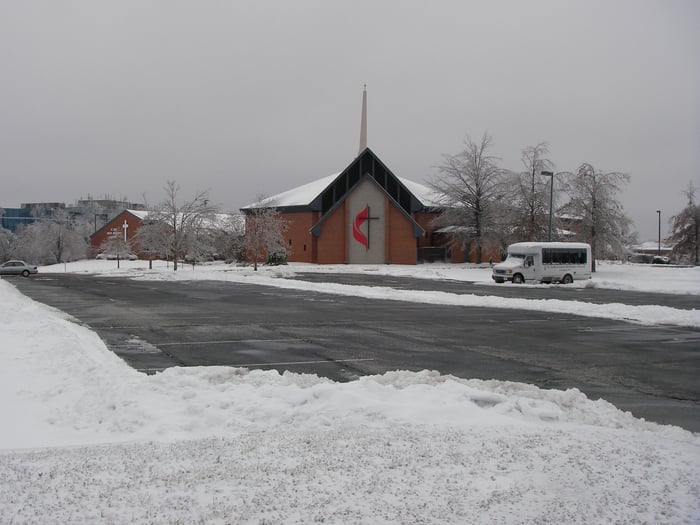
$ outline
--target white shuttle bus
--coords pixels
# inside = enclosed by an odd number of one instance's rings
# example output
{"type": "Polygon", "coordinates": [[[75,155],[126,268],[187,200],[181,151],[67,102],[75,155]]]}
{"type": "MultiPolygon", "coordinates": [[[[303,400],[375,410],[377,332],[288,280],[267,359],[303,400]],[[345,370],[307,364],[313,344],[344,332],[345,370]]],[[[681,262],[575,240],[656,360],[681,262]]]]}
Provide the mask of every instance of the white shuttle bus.
{"type": "Polygon", "coordinates": [[[492,278],[497,283],[508,281],[518,284],[528,281],[551,283],[558,282],[569,284],[576,280],[585,280],[591,278],[591,248],[589,244],[568,242],[522,242],[509,245],[506,260],[493,266],[492,278]]]}

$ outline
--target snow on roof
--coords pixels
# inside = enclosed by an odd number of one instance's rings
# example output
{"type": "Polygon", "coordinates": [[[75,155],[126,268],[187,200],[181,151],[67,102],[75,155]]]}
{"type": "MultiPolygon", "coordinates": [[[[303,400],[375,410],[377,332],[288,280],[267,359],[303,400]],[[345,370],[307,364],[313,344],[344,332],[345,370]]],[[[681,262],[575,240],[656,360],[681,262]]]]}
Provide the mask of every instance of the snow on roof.
{"type": "MultiPolygon", "coordinates": [[[[251,203],[240,209],[253,209],[257,207],[273,206],[278,207],[307,206],[327,188],[340,174],[340,172],[316,180],[306,184],[269,197],[264,199],[260,202],[251,203]]],[[[400,177],[396,177],[424,206],[437,206],[439,201],[438,195],[431,189],[425,185],[400,177]]]]}
{"type": "Polygon", "coordinates": [[[273,206],[303,206],[308,205],[327,187],[335,180],[339,173],[335,173],[306,184],[266,198],[259,202],[254,202],[243,207],[242,209],[253,209],[258,207],[273,206]]]}
{"type": "MultiPolygon", "coordinates": [[[[204,223],[205,226],[214,227],[226,227],[232,224],[242,224],[243,220],[242,215],[237,213],[217,213],[209,217],[205,218],[204,223]]],[[[134,215],[144,222],[148,217],[149,213],[155,213],[154,211],[140,210],[135,210],[127,209],[126,211],[134,215]]]]}
{"type": "Polygon", "coordinates": [[[139,210],[127,209],[126,211],[142,220],[146,219],[149,213],[149,211],[145,210],[139,210]]]}
{"type": "Polygon", "coordinates": [[[475,234],[475,228],[467,226],[449,225],[451,226],[446,226],[435,231],[435,233],[461,234],[475,234]]]}
{"type": "MultiPolygon", "coordinates": [[[[632,250],[637,251],[655,251],[659,249],[659,241],[645,241],[641,243],[633,246],[632,245],[632,250]]],[[[668,251],[672,250],[672,246],[668,246],[662,243],[661,242],[660,249],[663,250],[668,251]]]]}
{"type": "Polygon", "coordinates": [[[441,202],[440,195],[435,191],[426,185],[404,178],[398,177],[402,184],[425,206],[433,206],[437,207],[441,206],[440,200],[441,202]]]}

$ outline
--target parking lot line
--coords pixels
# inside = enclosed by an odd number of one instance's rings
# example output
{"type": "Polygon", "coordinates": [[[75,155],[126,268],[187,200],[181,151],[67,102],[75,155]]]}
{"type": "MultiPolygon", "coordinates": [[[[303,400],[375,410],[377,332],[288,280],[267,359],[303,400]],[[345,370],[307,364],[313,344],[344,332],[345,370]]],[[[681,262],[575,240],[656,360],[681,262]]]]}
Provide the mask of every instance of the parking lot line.
{"type": "Polygon", "coordinates": [[[154,345],[159,347],[164,346],[178,346],[201,345],[223,344],[238,343],[255,343],[260,342],[264,343],[275,342],[299,342],[304,341],[304,339],[294,338],[286,338],[282,339],[252,339],[230,340],[197,341],[189,342],[181,342],[159,343],[154,345]]]}

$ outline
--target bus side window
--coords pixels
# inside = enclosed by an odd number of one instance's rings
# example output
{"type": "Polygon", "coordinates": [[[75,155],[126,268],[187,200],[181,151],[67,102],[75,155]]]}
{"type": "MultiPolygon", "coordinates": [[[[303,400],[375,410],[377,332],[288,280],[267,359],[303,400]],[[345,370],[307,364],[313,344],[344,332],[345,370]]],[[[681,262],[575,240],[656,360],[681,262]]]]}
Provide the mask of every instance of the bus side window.
{"type": "Polygon", "coordinates": [[[525,263],[525,266],[528,267],[533,266],[534,262],[533,257],[531,256],[527,256],[525,263]]]}

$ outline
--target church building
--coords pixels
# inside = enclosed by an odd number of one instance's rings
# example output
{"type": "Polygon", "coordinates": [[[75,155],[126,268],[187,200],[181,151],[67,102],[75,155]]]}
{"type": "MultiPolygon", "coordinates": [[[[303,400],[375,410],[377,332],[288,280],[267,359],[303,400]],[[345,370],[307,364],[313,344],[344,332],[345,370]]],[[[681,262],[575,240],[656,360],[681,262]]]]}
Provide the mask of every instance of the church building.
{"type": "MultiPolygon", "coordinates": [[[[366,88],[363,95],[359,154],[343,171],[268,198],[240,209],[248,218],[262,207],[275,208],[288,225],[285,240],[289,261],[325,264],[414,264],[429,259],[436,249],[444,258],[445,247],[434,248],[440,236],[432,231],[431,222],[439,213],[437,197],[430,188],[395,175],[367,145],[366,88]]],[[[454,262],[463,262],[462,253],[453,253],[448,257],[454,262]]]]}
{"type": "Polygon", "coordinates": [[[127,209],[118,214],[90,236],[90,241],[91,251],[93,255],[100,253],[104,250],[105,246],[114,241],[123,241],[125,246],[132,246],[134,252],[139,252],[137,237],[136,233],[143,223],[149,212],[142,210],[127,209]]]}

